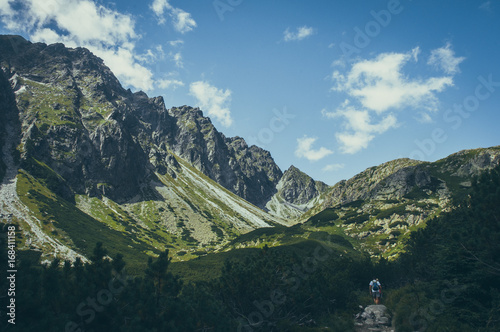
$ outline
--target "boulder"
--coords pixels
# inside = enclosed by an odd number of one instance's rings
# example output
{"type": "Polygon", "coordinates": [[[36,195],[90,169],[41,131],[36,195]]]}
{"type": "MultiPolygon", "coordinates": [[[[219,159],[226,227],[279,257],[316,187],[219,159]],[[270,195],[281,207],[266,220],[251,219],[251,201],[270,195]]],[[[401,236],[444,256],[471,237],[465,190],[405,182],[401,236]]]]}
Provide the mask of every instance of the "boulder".
{"type": "Polygon", "coordinates": [[[361,312],[356,315],[355,320],[355,326],[357,332],[379,331],[390,332],[394,332],[394,330],[391,326],[391,317],[387,311],[387,307],[384,305],[369,305],[361,312]]]}

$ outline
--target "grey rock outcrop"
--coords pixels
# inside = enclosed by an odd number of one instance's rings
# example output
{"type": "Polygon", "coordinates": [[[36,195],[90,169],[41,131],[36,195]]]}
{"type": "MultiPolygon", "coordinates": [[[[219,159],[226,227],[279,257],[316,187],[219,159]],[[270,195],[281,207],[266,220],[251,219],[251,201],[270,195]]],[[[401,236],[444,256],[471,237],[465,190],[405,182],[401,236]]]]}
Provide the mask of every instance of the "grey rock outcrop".
{"type": "Polygon", "coordinates": [[[380,305],[370,305],[365,308],[362,312],[356,315],[355,322],[355,328],[357,332],[381,331],[384,332],[394,332],[394,330],[391,326],[391,317],[387,311],[387,307],[379,304],[380,305]]]}
{"type": "Polygon", "coordinates": [[[334,186],[327,196],[323,204],[324,208],[353,202],[358,200],[375,199],[379,196],[383,196],[388,199],[402,196],[408,192],[416,182],[421,183],[428,181],[428,175],[423,174],[415,170],[416,166],[422,164],[422,162],[408,159],[398,159],[378,166],[369,168],[346,181],[341,181],[334,186]]]}
{"type": "Polygon", "coordinates": [[[316,181],[293,165],[287,170],[286,170],[278,183],[276,193],[266,205],[266,207],[270,213],[289,220],[294,219],[300,216],[305,212],[315,206],[321,204],[324,194],[328,191],[330,187],[321,181],[316,181]]]}
{"type": "Polygon", "coordinates": [[[323,193],[328,189],[328,185],[320,181],[314,181],[311,177],[304,173],[294,166],[292,165],[284,174],[280,182],[280,189],[279,196],[289,203],[299,205],[305,204],[323,193]]]}

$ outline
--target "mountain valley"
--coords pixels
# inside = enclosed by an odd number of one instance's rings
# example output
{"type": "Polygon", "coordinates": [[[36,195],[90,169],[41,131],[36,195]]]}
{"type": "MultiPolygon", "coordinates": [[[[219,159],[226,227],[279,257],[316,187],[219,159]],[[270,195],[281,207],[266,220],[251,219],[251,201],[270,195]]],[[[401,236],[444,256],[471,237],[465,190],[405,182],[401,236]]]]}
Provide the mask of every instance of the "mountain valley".
{"type": "Polygon", "coordinates": [[[2,187],[2,214],[5,220],[18,223],[23,231],[22,248],[40,250],[47,259],[53,256],[73,260],[76,256],[86,257],[97,242],[107,243],[112,252],[123,252],[128,258],[155,255],[168,247],[175,260],[188,260],[208,253],[246,247],[277,246],[307,238],[317,231],[341,236],[357,248],[375,256],[396,257],[403,249],[405,240],[412,231],[425,226],[427,220],[452,209],[468,192],[473,177],[500,164],[500,147],[463,151],[432,163],[401,158],[370,168],[348,180],[329,186],[313,179],[293,166],[282,173],[269,152],[256,146],[250,146],[240,137],[226,138],[199,109],[185,106],[166,109],[162,97],[149,98],[145,93],[125,90],[101,60],[84,48],[70,49],[61,44],[48,45],[29,42],[18,36],[0,36],[0,84],[2,96],[2,173],[6,175],[2,187]],[[295,225],[292,236],[286,228],[295,225]]]}
{"type": "MultiPolygon", "coordinates": [[[[0,261],[7,267],[7,230],[14,226],[18,285],[16,299],[24,320],[18,319],[18,331],[90,331],[358,331],[360,305],[373,301],[366,291],[367,281],[375,275],[381,279],[384,291],[384,330],[411,331],[480,331],[497,331],[500,308],[498,289],[500,228],[498,220],[500,192],[500,146],[460,151],[432,163],[404,158],[376,165],[331,186],[314,179],[293,165],[283,172],[275,162],[270,152],[254,145],[249,146],[242,137],[227,137],[218,131],[201,109],[184,105],[167,109],[163,98],[125,90],[107,66],[87,49],[32,43],[19,36],[0,36],[0,219],[0,261]],[[94,295],[103,307],[91,306],[94,295]],[[97,311],[81,311],[88,305],[97,311]],[[124,287],[114,288],[119,280],[124,287]]],[[[0,286],[8,290],[8,279],[2,278],[0,286]]]]}

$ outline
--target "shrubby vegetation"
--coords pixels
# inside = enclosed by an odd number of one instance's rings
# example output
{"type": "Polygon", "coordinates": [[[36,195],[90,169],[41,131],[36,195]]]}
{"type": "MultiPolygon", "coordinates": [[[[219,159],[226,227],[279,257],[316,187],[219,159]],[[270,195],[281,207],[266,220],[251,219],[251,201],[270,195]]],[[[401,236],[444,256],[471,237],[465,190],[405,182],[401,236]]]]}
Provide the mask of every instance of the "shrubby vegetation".
{"type": "Polygon", "coordinates": [[[451,212],[429,221],[426,228],[414,232],[406,245],[406,252],[391,266],[392,274],[391,281],[400,288],[393,293],[388,304],[394,311],[398,331],[496,331],[500,330],[500,213],[500,167],[473,180],[473,192],[460,203],[458,208],[451,212]]]}
{"type": "MultiPolygon", "coordinates": [[[[306,240],[287,246],[249,250],[235,258],[225,260],[217,277],[186,281],[172,274],[168,251],[162,252],[157,258],[149,260],[142,274],[128,277],[123,256],[118,254],[108,260],[106,247],[99,243],[95,246],[90,263],[84,264],[78,260],[73,264],[56,260],[47,265],[38,265],[39,256],[32,252],[21,252],[18,261],[17,288],[16,292],[17,314],[16,325],[6,327],[16,331],[265,331],[353,331],[353,314],[359,310],[357,306],[370,304],[367,284],[374,275],[381,279],[385,290],[383,301],[392,313],[396,331],[498,331],[500,327],[500,220],[500,170],[496,169],[474,180],[472,193],[454,210],[429,221],[427,227],[414,232],[406,244],[406,251],[394,263],[383,259],[375,263],[366,256],[355,254],[349,246],[339,245],[339,240],[319,231],[306,240]]],[[[5,260],[5,246],[1,245],[0,259],[5,260]]],[[[7,282],[3,278],[1,285],[4,290],[7,282]]]]}
{"type": "Polygon", "coordinates": [[[289,248],[279,247],[248,251],[243,258],[228,260],[224,263],[219,277],[202,281],[184,282],[169,271],[171,261],[166,250],[155,259],[150,259],[142,275],[131,277],[127,275],[125,262],[120,254],[108,259],[106,248],[99,242],[93,251],[90,263],[84,264],[78,259],[72,266],[69,262],[62,263],[56,259],[47,265],[38,265],[39,255],[34,252],[23,252],[18,258],[18,274],[16,300],[18,307],[15,327],[7,327],[16,331],[214,331],[261,331],[314,330],[319,326],[329,326],[332,330],[345,331],[352,329],[351,313],[356,306],[358,285],[369,279],[371,264],[369,259],[354,259],[335,248],[337,237],[329,243],[327,234],[321,240],[306,240],[289,248]]]}

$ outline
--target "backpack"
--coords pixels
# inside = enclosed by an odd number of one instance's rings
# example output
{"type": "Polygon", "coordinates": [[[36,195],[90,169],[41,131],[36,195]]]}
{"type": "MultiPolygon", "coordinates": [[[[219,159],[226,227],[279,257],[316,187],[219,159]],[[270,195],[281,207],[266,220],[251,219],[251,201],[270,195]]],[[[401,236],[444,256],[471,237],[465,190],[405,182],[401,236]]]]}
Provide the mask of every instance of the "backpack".
{"type": "Polygon", "coordinates": [[[373,286],[372,287],[372,291],[379,291],[379,284],[378,282],[374,282],[373,286]]]}

